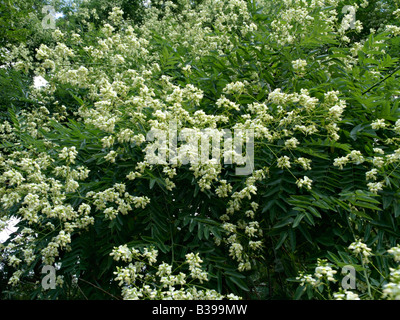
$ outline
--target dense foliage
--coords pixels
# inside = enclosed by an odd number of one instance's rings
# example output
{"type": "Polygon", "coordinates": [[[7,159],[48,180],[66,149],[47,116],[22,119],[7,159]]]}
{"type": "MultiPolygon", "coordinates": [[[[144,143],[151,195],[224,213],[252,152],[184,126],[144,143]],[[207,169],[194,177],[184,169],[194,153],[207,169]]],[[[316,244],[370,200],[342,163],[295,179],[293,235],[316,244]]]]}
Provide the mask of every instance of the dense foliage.
{"type": "Polygon", "coordinates": [[[400,299],[400,226],[400,86],[399,82],[400,12],[399,1],[284,0],[266,1],[227,0],[120,2],[84,1],[79,5],[65,5],[55,30],[46,30],[35,50],[21,42],[8,41],[9,52],[3,53],[5,86],[1,89],[0,160],[0,216],[3,227],[11,216],[19,218],[18,230],[2,245],[1,290],[2,298],[63,299],[365,299],[400,299]],[[242,135],[240,142],[251,147],[250,133],[254,133],[254,165],[250,173],[238,174],[238,169],[248,162],[250,149],[226,150],[226,132],[242,135]],[[220,158],[200,159],[198,142],[213,139],[224,152],[220,158]],[[164,132],[172,140],[171,123],[187,141],[178,140],[175,146],[148,138],[150,132],[164,132]],[[56,266],[56,289],[43,287],[41,270],[46,265],[56,266]],[[344,265],[355,269],[356,287],[343,287],[344,265]],[[39,88],[32,86],[32,75],[44,77],[48,84],[39,88]],[[164,153],[169,161],[161,161],[164,153]]]}

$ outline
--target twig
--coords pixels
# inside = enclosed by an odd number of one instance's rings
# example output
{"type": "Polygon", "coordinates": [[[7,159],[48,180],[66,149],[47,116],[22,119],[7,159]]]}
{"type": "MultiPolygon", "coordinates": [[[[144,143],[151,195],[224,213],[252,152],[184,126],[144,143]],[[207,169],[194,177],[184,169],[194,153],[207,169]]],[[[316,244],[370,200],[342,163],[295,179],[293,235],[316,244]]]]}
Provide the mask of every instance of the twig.
{"type": "Polygon", "coordinates": [[[96,288],[111,296],[112,297],[117,300],[121,300],[117,297],[116,297],[110,293],[99,287],[94,284],[83,279],[79,278],[79,280],[91,285],[96,288]]]}
{"type": "Polygon", "coordinates": [[[366,94],[368,92],[385,81],[394,74],[398,71],[400,70],[400,66],[398,66],[395,70],[383,79],[372,86],[362,93],[362,95],[366,94]]]}
{"type": "Polygon", "coordinates": [[[88,300],[87,296],[86,296],[78,284],[77,286],[78,288],[86,300],[88,300]]]}

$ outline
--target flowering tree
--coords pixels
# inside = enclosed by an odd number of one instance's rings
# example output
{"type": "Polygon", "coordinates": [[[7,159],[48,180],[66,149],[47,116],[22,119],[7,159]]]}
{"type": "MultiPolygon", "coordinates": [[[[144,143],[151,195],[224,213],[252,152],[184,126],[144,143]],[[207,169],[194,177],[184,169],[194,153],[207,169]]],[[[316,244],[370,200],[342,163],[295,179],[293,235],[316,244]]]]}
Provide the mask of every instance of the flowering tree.
{"type": "Polygon", "coordinates": [[[192,2],[183,0],[174,3],[153,1],[144,6],[140,22],[133,23],[118,6],[109,11],[107,20],[100,19],[95,10],[83,6],[66,15],[80,22],[68,27],[65,23],[51,32],[53,43],[39,45],[34,56],[27,55],[22,46],[15,47],[10,58],[18,71],[43,76],[49,83],[41,88],[30,87],[29,96],[34,102],[31,109],[8,108],[8,120],[1,123],[0,196],[3,223],[11,216],[19,217],[18,229],[2,247],[4,294],[17,297],[22,291],[39,298],[187,299],[258,298],[394,298],[399,287],[397,263],[386,252],[398,254],[400,202],[399,185],[400,139],[398,61],[400,27],[396,21],[400,12],[395,3],[385,2],[385,22],[378,29],[364,30],[365,21],[356,19],[375,13],[367,1],[314,0],[308,1],[247,2],[242,0],[192,2]],[[357,272],[358,289],[344,291],[340,286],[341,273],[333,269],[351,264],[357,272]],[[46,264],[55,267],[55,289],[43,285],[41,270],[46,264]]]}

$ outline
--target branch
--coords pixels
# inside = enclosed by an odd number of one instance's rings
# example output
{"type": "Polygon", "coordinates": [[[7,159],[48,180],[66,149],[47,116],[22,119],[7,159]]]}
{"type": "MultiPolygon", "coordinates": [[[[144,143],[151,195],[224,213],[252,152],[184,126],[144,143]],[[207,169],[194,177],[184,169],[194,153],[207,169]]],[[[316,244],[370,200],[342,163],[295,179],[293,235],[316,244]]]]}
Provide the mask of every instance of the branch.
{"type": "Polygon", "coordinates": [[[398,71],[400,70],[400,66],[398,66],[394,71],[387,76],[386,77],[375,84],[362,93],[362,95],[366,94],[368,92],[385,81],[394,74],[398,71]]]}
{"type": "Polygon", "coordinates": [[[90,282],[85,280],[81,278],[79,278],[79,280],[91,285],[96,288],[109,295],[115,299],[117,300],[121,300],[119,298],[115,296],[103,289],[90,282]]]}

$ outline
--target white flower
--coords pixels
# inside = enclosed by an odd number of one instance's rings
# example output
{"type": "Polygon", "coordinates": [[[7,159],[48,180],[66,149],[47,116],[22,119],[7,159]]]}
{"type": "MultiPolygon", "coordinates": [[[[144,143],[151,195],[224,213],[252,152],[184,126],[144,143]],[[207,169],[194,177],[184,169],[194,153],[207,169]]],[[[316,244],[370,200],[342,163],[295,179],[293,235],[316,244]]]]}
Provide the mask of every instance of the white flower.
{"type": "Polygon", "coordinates": [[[359,164],[363,163],[364,162],[364,158],[360,151],[356,150],[352,150],[348,156],[354,163],[359,164]]]}
{"type": "Polygon", "coordinates": [[[377,192],[382,190],[383,188],[383,183],[381,182],[372,182],[367,184],[369,191],[375,194],[377,194],[377,192]]]}
{"type": "Polygon", "coordinates": [[[232,109],[239,111],[240,111],[240,106],[234,102],[231,101],[225,97],[222,97],[217,100],[216,104],[218,108],[232,109]]]}
{"type": "Polygon", "coordinates": [[[134,249],[132,250],[128,248],[126,244],[125,245],[121,245],[118,247],[114,247],[113,251],[109,255],[114,257],[112,258],[117,261],[121,260],[127,262],[131,262],[133,257],[133,254],[138,252],[134,249]]]}
{"type": "Polygon", "coordinates": [[[244,258],[242,257],[243,253],[243,247],[240,243],[236,242],[233,242],[230,247],[229,250],[229,255],[235,258],[239,261],[240,261],[244,258]]]}
{"type": "Polygon", "coordinates": [[[397,134],[400,134],[400,119],[398,120],[397,120],[395,124],[394,129],[397,134]]]}
{"type": "Polygon", "coordinates": [[[313,180],[309,178],[306,176],[305,176],[302,178],[297,180],[296,183],[299,188],[300,188],[304,186],[309,190],[311,190],[311,185],[313,181],[313,180]]]}
{"type": "Polygon", "coordinates": [[[112,150],[105,156],[103,157],[108,161],[112,163],[115,163],[115,160],[118,155],[118,153],[116,151],[112,150]]]}
{"type": "Polygon", "coordinates": [[[62,149],[60,155],[59,153],[59,158],[64,159],[68,162],[73,163],[75,163],[75,160],[78,153],[75,146],[73,146],[69,148],[65,147],[62,149]]]}
{"type": "Polygon", "coordinates": [[[244,261],[246,262],[240,262],[238,266],[238,271],[246,271],[251,270],[251,263],[248,261],[244,261]]]}
{"type": "Polygon", "coordinates": [[[150,198],[146,197],[148,196],[144,196],[142,197],[133,197],[133,202],[136,208],[140,208],[139,207],[143,209],[150,203],[150,198]]]}
{"type": "Polygon", "coordinates": [[[233,94],[239,93],[239,94],[244,90],[245,86],[246,85],[242,82],[238,81],[234,83],[230,83],[226,85],[223,91],[224,93],[233,94]]]}
{"type": "Polygon", "coordinates": [[[333,282],[337,281],[334,278],[334,274],[338,273],[337,272],[336,270],[333,270],[331,266],[324,260],[318,259],[318,265],[315,269],[315,273],[314,274],[317,279],[320,279],[324,277],[329,281],[333,282]]]}
{"type": "Polygon", "coordinates": [[[372,249],[370,248],[365,244],[360,241],[362,240],[356,240],[355,242],[351,243],[348,249],[352,250],[355,254],[361,254],[363,262],[368,263],[369,261],[368,257],[372,254],[371,253],[372,249]]]}
{"type": "Polygon", "coordinates": [[[387,127],[387,124],[386,124],[384,119],[377,119],[377,120],[371,123],[371,127],[374,129],[382,129],[387,127]]]}
{"type": "Polygon", "coordinates": [[[106,217],[111,220],[115,219],[118,214],[118,212],[115,208],[111,207],[104,209],[104,213],[105,217],[106,217]]]}
{"type": "Polygon", "coordinates": [[[294,149],[299,145],[299,141],[294,137],[285,141],[285,147],[289,149],[294,149]]]}
{"type": "Polygon", "coordinates": [[[240,300],[242,299],[238,296],[231,293],[226,296],[228,300],[240,300]]]}
{"type": "Polygon", "coordinates": [[[25,179],[20,172],[19,172],[14,169],[12,169],[5,172],[4,172],[2,177],[0,177],[0,180],[7,181],[10,187],[11,186],[15,185],[19,186],[25,179]]]}
{"type": "Polygon", "coordinates": [[[294,161],[299,164],[303,167],[304,170],[311,170],[311,166],[310,165],[312,161],[309,159],[301,157],[294,161]]]}
{"type": "Polygon", "coordinates": [[[11,286],[15,286],[20,282],[20,278],[23,273],[23,270],[18,270],[13,273],[13,274],[10,278],[8,282],[8,284],[13,285],[11,286]]]}
{"type": "Polygon", "coordinates": [[[374,157],[372,161],[372,164],[375,166],[380,168],[381,167],[384,165],[384,161],[382,157],[374,157]]]}
{"type": "Polygon", "coordinates": [[[192,65],[189,64],[185,65],[183,68],[182,66],[182,70],[188,73],[191,73],[191,66],[192,65]]]}
{"type": "Polygon", "coordinates": [[[294,129],[298,130],[303,133],[303,134],[308,135],[318,132],[318,130],[315,125],[311,125],[307,126],[303,125],[295,125],[294,129]]]}
{"type": "Polygon", "coordinates": [[[127,179],[132,180],[137,179],[135,178],[139,177],[143,175],[139,172],[137,172],[131,171],[126,177],[127,179]]]}
{"type": "Polygon", "coordinates": [[[109,17],[108,17],[114,24],[118,24],[123,18],[123,11],[118,7],[113,7],[111,12],[109,13],[109,17]]]}
{"type": "Polygon", "coordinates": [[[23,261],[14,255],[10,255],[8,258],[9,265],[15,267],[16,267],[23,261]]]}
{"type": "Polygon", "coordinates": [[[338,293],[334,293],[333,295],[336,300],[360,300],[359,295],[351,291],[347,291],[346,289],[346,291],[338,293]]]}
{"type": "Polygon", "coordinates": [[[400,27],[399,27],[395,25],[386,25],[386,31],[390,32],[396,37],[400,35],[400,27]]]}
{"type": "Polygon", "coordinates": [[[245,227],[245,234],[249,236],[250,237],[254,237],[258,231],[258,228],[259,226],[257,221],[251,221],[248,226],[245,227]]]}
{"type": "Polygon", "coordinates": [[[172,266],[166,263],[163,263],[158,266],[158,270],[156,274],[157,275],[161,277],[163,277],[171,275],[172,270],[172,266]]]}
{"type": "Polygon", "coordinates": [[[400,245],[395,246],[397,247],[392,247],[392,248],[387,251],[394,256],[394,260],[397,262],[400,262],[400,245]]]}
{"type": "Polygon", "coordinates": [[[194,254],[195,253],[188,253],[190,254],[186,254],[186,261],[189,265],[189,269],[191,273],[192,278],[200,280],[201,283],[203,280],[208,281],[208,276],[207,272],[204,272],[200,267],[200,265],[204,261],[200,258],[198,253],[194,254]]]}
{"type": "Polygon", "coordinates": [[[343,169],[343,166],[349,162],[349,158],[347,156],[345,157],[335,158],[334,161],[333,165],[336,166],[337,166],[341,169],[343,169]]]}
{"type": "Polygon", "coordinates": [[[298,277],[295,279],[300,281],[300,285],[303,286],[307,284],[314,286],[318,285],[319,281],[316,279],[311,276],[313,275],[307,274],[303,274],[301,271],[298,277]]]}
{"type": "Polygon", "coordinates": [[[307,65],[307,61],[301,59],[297,59],[297,60],[292,61],[292,65],[295,72],[304,72],[307,65]]]}
{"type": "Polygon", "coordinates": [[[144,253],[142,255],[147,258],[148,258],[149,264],[151,265],[157,261],[158,251],[152,247],[151,247],[149,251],[147,247],[145,248],[144,249],[144,253]]]}
{"type": "Polygon", "coordinates": [[[376,180],[377,178],[378,170],[375,168],[374,168],[369,171],[367,171],[365,175],[366,175],[366,179],[369,180],[376,180]]]}
{"type": "Polygon", "coordinates": [[[221,185],[219,186],[215,189],[215,193],[216,193],[218,197],[228,197],[228,192],[229,194],[232,190],[232,186],[229,184],[228,184],[226,180],[221,180],[219,181],[221,185]]]}
{"type": "Polygon", "coordinates": [[[341,120],[341,116],[345,108],[345,105],[335,105],[329,109],[329,114],[336,120],[341,120]]]}
{"type": "Polygon", "coordinates": [[[373,151],[376,153],[382,154],[383,156],[384,152],[381,148],[373,148],[373,151]]]}
{"type": "Polygon", "coordinates": [[[232,233],[236,232],[236,226],[234,224],[230,223],[224,223],[222,226],[222,228],[230,233],[232,233]]]}
{"type": "Polygon", "coordinates": [[[290,158],[287,156],[283,156],[277,159],[277,167],[282,169],[285,168],[290,168],[291,166],[290,162],[290,158]]]}
{"type": "Polygon", "coordinates": [[[390,282],[384,285],[383,288],[383,298],[388,297],[389,299],[400,300],[400,269],[398,268],[396,269],[390,268],[390,282]]]}
{"type": "Polygon", "coordinates": [[[400,300],[400,283],[395,283],[389,282],[383,286],[383,297],[388,297],[395,300],[400,300]]]}
{"type": "Polygon", "coordinates": [[[262,241],[249,241],[249,247],[253,250],[261,249],[262,247],[262,241]]]}
{"type": "Polygon", "coordinates": [[[269,100],[274,103],[278,105],[285,105],[288,100],[288,95],[282,92],[280,88],[278,88],[269,94],[269,100]]]}
{"type": "Polygon", "coordinates": [[[338,91],[330,91],[325,93],[324,94],[324,103],[328,105],[333,105],[339,100],[338,96],[340,92],[338,91]]]}

